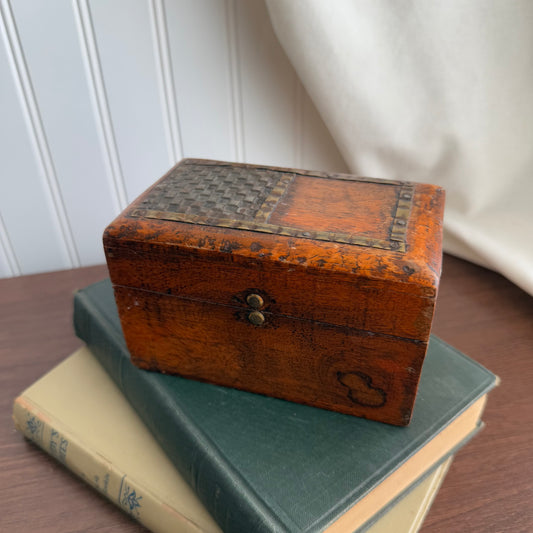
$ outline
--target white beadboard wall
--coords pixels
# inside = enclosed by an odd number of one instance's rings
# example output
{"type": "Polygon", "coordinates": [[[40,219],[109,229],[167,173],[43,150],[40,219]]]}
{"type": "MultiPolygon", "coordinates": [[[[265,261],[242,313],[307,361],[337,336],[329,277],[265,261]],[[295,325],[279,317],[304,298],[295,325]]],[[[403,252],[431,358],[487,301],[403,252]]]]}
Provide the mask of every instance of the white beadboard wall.
{"type": "Polygon", "coordinates": [[[102,263],[104,259],[101,242],[102,231],[117,213],[182,157],[198,157],[343,172],[347,169],[324,125],[275,38],[263,0],[0,0],[1,17],[0,76],[0,278],[102,263]]]}

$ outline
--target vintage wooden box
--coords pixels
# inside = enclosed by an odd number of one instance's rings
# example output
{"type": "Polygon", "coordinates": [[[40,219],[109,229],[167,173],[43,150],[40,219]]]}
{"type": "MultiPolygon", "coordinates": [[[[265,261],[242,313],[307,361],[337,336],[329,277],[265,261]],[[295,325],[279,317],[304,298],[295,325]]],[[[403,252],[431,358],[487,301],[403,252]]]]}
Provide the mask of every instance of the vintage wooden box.
{"type": "Polygon", "coordinates": [[[429,336],[441,267],[441,241],[444,192],[437,186],[288,169],[191,159],[182,161],[124,211],[104,232],[104,246],[125,336],[134,363],[141,367],[233,387],[398,425],[409,423],[429,336]]]}

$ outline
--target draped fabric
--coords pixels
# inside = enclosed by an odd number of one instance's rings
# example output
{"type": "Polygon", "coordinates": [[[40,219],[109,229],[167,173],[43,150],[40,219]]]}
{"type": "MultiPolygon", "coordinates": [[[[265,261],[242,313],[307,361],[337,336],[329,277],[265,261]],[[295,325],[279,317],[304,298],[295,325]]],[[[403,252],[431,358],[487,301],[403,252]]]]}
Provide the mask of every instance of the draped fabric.
{"type": "Polygon", "coordinates": [[[266,0],[275,32],[332,135],[352,173],[365,176],[405,179],[442,185],[447,191],[444,247],[446,251],[498,271],[533,295],[533,2],[510,0],[429,1],[425,0],[266,0]]]}

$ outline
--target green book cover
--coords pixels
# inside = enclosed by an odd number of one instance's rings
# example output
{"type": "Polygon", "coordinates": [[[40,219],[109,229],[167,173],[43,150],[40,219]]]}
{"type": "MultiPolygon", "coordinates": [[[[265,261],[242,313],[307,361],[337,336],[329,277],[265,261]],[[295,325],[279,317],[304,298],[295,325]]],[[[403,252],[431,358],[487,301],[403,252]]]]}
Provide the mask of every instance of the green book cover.
{"type": "Polygon", "coordinates": [[[110,282],[106,280],[78,292],[75,297],[74,323],[78,336],[86,342],[222,529],[227,532],[284,532],[353,531],[373,516],[380,506],[379,501],[395,492],[399,493],[468,438],[478,427],[485,394],[497,383],[494,375],[439,339],[432,338],[424,366],[412,422],[407,428],[400,428],[267,397],[138,369],[131,364],[121,329],[110,282]]]}

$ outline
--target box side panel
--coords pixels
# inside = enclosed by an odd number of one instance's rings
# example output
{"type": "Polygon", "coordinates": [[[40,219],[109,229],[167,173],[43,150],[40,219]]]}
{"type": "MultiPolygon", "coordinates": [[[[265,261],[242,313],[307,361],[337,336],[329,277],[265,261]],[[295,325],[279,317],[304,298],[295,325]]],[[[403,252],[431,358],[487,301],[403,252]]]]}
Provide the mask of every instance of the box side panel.
{"type": "Polygon", "coordinates": [[[433,286],[437,292],[440,279],[442,266],[442,254],[443,222],[445,199],[445,191],[437,186],[425,184],[417,184],[408,223],[406,236],[407,244],[407,252],[403,258],[405,262],[401,269],[409,272],[412,266],[414,276],[422,286],[433,286]]]}
{"type": "Polygon", "coordinates": [[[427,343],[366,333],[347,328],[277,315],[265,310],[263,314],[265,321],[261,326],[254,326],[248,319],[250,309],[175,297],[142,290],[115,287],[115,293],[126,340],[134,362],[142,367],[298,402],[397,425],[406,425],[410,418],[427,343]]]}

